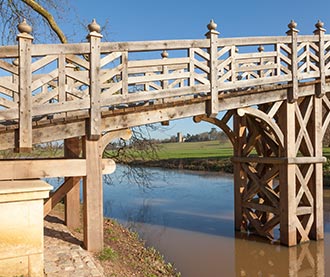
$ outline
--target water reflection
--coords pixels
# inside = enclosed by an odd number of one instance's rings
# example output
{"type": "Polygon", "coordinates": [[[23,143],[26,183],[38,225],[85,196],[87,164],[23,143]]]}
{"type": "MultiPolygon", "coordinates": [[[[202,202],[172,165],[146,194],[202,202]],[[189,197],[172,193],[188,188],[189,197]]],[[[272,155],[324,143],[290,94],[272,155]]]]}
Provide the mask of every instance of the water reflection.
{"type": "Polygon", "coordinates": [[[294,247],[289,248],[278,245],[271,245],[264,243],[250,242],[252,241],[241,239],[235,239],[235,266],[236,276],[325,276],[324,241],[313,241],[294,247]]]}
{"type": "Polygon", "coordinates": [[[105,186],[105,214],[118,219],[137,230],[146,241],[148,245],[152,245],[162,252],[169,261],[174,263],[181,272],[183,277],[250,276],[325,276],[326,272],[330,273],[330,262],[326,265],[324,261],[330,258],[330,194],[324,200],[326,239],[318,243],[313,241],[296,247],[289,248],[282,246],[259,241],[252,237],[243,238],[241,233],[234,234],[233,193],[233,178],[216,175],[191,174],[186,172],[166,171],[155,169],[150,169],[151,176],[157,176],[151,181],[152,189],[143,190],[131,183],[125,182],[111,186],[105,186]]]}

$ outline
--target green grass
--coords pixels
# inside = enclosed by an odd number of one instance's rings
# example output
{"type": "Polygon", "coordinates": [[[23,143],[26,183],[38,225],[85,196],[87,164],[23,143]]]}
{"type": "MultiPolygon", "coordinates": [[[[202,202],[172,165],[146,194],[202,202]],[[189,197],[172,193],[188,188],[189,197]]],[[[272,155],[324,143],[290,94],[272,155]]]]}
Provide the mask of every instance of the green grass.
{"type": "Polygon", "coordinates": [[[160,160],[166,159],[195,158],[219,158],[224,159],[232,157],[233,151],[231,144],[228,142],[222,144],[217,141],[206,141],[204,142],[171,143],[159,144],[159,150],[158,155],[160,160]]]}
{"type": "Polygon", "coordinates": [[[107,247],[105,248],[101,251],[99,255],[99,259],[102,261],[108,260],[112,260],[112,261],[117,259],[118,257],[118,253],[110,247],[107,247]]]}

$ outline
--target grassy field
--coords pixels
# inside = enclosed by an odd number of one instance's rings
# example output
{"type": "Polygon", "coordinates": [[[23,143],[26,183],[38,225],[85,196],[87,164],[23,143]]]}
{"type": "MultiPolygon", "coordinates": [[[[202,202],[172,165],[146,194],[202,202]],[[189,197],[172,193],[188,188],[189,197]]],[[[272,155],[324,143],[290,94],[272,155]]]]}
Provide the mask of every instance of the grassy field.
{"type": "Polygon", "coordinates": [[[193,158],[214,158],[227,159],[233,156],[233,151],[230,142],[222,143],[222,144],[217,141],[206,141],[204,142],[200,142],[178,143],[170,143],[160,144],[158,153],[159,159],[181,159],[188,158],[186,159],[193,158]]]}

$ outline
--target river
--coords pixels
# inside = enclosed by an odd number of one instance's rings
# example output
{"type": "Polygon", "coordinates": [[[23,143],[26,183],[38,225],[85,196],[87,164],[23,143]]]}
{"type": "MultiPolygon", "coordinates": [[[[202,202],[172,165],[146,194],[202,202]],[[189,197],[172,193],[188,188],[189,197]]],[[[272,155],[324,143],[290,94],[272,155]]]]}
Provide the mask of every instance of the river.
{"type": "Polygon", "coordinates": [[[312,241],[299,246],[289,248],[275,244],[255,241],[251,238],[246,238],[234,232],[234,205],[233,180],[232,176],[224,176],[212,173],[205,173],[187,172],[156,169],[146,169],[150,179],[149,188],[136,185],[135,181],[122,177],[126,171],[125,167],[119,166],[115,173],[111,175],[111,182],[106,178],[104,183],[104,210],[105,216],[115,218],[122,223],[136,230],[149,246],[155,247],[165,256],[167,261],[174,263],[175,267],[181,272],[183,277],[266,276],[330,276],[330,263],[324,263],[330,260],[330,197],[326,197],[324,202],[325,214],[325,240],[318,242],[312,241]]]}

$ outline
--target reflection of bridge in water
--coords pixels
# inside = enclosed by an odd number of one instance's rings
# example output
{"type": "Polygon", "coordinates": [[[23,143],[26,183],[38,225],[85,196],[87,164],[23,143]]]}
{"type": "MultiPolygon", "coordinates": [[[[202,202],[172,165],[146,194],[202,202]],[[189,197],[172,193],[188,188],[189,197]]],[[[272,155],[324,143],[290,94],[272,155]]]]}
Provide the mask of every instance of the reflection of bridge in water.
{"type": "Polygon", "coordinates": [[[325,262],[324,243],[323,241],[313,242],[309,242],[296,246],[298,247],[283,248],[278,245],[260,244],[251,246],[251,242],[248,240],[240,240],[235,240],[235,264],[236,276],[325,276],[325,262]]]}
{"type": "Polygon", "coordinates": [[[194,117],[195,122],[207,121],[223,129],[234,145],[235,215],[235,229],[258,233],[256,234],[272,239],[274,229],[280,227],[280,242],[289,246],[312,239],[323,239],[322,174],[322,139],[330,119],[330,102],[326,94],[330,89],[327,78],[330,74],[330,36],[325,34],[322,23],[318,21],[314,35],[298,35],[295,22],[290,22],[287,36],[271,37],[219,38],[216,24],[211,20],[205,39],[129,42],[110,43],[101,41],[100,27],[94,22],[89,25],[88,43],[58,45],[50,44],[32,44],[31,28],[25,23],[19,24],[18,46],[0,46],[0,149],[14,148],[19,151],[28,150],[35,144],[65,139],[65,157],[59,159],[1,160],[0,180],[13,180],[62,176],[68,177],[64,183],[45,204],[45,215],[65,196],[66,202],[66,224],[73,229],[79,224],[79,179],[84,176],[84,238],[86,249],[97,250],[102,248],[103,240],[102,173],[114,171],[114,161],[101,159],[104,148],[111,140],[121,137],[129,137],[131,127],[159,122],[166,124],[171,120],[189,117],[194,117]],[[217,117],[220,111],[226,112],[221,118],[217,117]]]}

